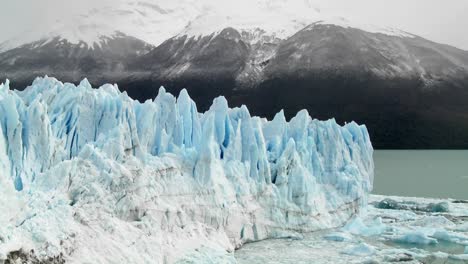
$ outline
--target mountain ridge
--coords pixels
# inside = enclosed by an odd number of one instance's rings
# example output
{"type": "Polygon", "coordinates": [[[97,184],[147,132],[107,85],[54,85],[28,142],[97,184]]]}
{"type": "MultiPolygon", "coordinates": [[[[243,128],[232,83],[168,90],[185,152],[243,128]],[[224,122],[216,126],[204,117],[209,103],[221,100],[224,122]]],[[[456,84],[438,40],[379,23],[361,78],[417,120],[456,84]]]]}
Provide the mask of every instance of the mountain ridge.
{"type": "Polygon", "coordinates": [[[158,46],[168,39],[175,36],[206,36],[223,30],[228,27],[232,27],[240,31],[251,32],[262,30],[272,36],[277,36],[284,40],[311,23],[326,23],[363,29],[374,33],[379,32],[391,35],[409,35],[404,32],[396,29],[380,26],[355,23],[344,17],[338,17],[323,13],[314,1],[297,1],[259,0],[253,1],[243,0],[235,2],[207,0],[201,1],[185,0],[176,2],[163,0],[157,4],[149,0],[119,0],[117,1],[102,1],[84,9],[70,10],[69,13],[55,14],[53,19],[38,22],[38,26],[31,26],[28,30],[20,31],[14,36],[10,36],[6,39],[0,39],[1,52],[43,39],[52,39],[58,37],[66,39],[73,44],[84,42],[92,48],[95,43],[99,45],[101,37],[110,37],[118,32],[140,39],[154,46],[158,46]]]}
{"type": "MultiPolygon", "coordinates": [[[[74,43],[58,37],[41,44],[30,44],[0,53],[0,78],[13,80],[12,87],[25,88],[37,76],[50,75],[65,81],[77,83],[86,76],[95,87],[107,83],[118,83],[121,90],[125,90],[132,98],[144,101],[155,97],[160,86],[164,86],[171,92],[176,94],[183,88],[187,88],[203,111],[207,110],[214,98],[224,94],[234,106],[247,105],[253,114],[272,118],[273,114],[284,108],[287,119],[304,107],[315,117],[321,119],[336,118],[340,124],[352,121],[367,124],[375,146],[379,148],[468,148],[468,122],[462,118],[468,113],[465,103],[468,99],[468,52],[448,45],[437,43],[403,31],[365,27],[358,28],[344,19],[337,19],[331,24],[317,15],[312,22],[291,33],[279,35],[270,30],[284,22],[275,24],[266,29],[257,27],[264,17],[259,18],[246,29],[236,24],[202,34],[195,34],[181,19],[178,23],[179,31],[171,27],[166,31],[172,34],[158,45],[152,45],[142,39],[120,32],[109,37],[92,48],[85,42],[74,43]]],[[[195,15],[198,11],[178,10],[173,16],[184,13],[191,14],[190,19],[205,19],[195,15]]],[[[209,15],[215,11],[199,8],[209,15]]],[[[297,25],[306,20],[299,20],[290,25],[297,25]]],[[[154,9],[157,13],[168,8],[154,9]]],[[[226,25],[221,23],[214,28],[226,25]]]]}

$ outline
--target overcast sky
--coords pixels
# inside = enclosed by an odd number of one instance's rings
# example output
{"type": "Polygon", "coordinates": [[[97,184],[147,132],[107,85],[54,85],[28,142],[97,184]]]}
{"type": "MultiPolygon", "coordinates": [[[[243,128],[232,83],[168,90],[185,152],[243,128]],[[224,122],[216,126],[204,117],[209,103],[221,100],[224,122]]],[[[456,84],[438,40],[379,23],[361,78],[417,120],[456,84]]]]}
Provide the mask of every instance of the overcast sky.
{"type": "MultiPolygon", "coordinates": [[[[357,22],[395,27],[414,34],[419,35],[434,41],[449,44],[463,49],[468,50],[468,0],[296,0],[315,2],[322,12],[334,15],[343,16],[357,22]]],[[[109,0],[0,0],[0,8],[2,12],[0,16],[0,40],[5,40],[19,31],[32,30],[41,25],[43,21],[51,21],[56,16],[89,8],[89,6],[99,6],[104,1],[109,2],[109,0]]]]}

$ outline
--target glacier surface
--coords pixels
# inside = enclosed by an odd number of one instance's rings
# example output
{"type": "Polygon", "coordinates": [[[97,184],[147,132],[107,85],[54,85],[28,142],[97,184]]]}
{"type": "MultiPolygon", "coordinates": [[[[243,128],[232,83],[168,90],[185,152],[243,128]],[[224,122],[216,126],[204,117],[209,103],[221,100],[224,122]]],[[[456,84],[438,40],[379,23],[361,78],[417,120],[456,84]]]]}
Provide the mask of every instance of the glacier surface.
{"type": "Polygon", "coordinates": [[[246,242],[271,238],[299,236],[303,232],[341,226],[365,205],[373,182],[373,151],[367,129],[353,122],[340,127],[334,120],[320,121],[312,119],[306,111],[301,111],[288,122],[281,111],[272,121],[250,115],[246,107],[230,108],[224,97],[216,98],[208,112],[200,113],[186,91],[182,90],[177,98],[160,88],[158,96],[143,103],[134,100],[119,91],[117,85],[106,85],[94,90],[86,79],[77,86],[46,77],[37,79],[23,91],[10,90],[8,81],[0,86],[0,217],[0,263],[19,251],[25,258],[44,259],[53,258],[70,263],[173,263],[188,258],[199,259],[207,252],[232,252],[246,242]]]}

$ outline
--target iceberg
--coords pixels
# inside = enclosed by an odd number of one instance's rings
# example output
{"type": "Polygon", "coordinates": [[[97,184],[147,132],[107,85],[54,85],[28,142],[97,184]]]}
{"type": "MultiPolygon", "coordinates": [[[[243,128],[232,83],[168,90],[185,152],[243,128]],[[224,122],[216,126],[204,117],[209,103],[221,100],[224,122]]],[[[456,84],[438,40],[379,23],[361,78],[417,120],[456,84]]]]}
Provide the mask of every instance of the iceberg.
{"type": "Polygon", "coordinates": [[[348,241],[353,241],[353,238],[351,234],[342,232],[332,232],[332,233],[325,235],[323,238],[326,240],[341,242],[348,241]]]}
{"type": "Polygon", "coordinates": [[[52,258],[69,263],[172,263],[183,260],[185,255],[197,260],[196,252],[206,254],[206,249],[229,254],[247,242],[280,237],[294,237],[303,232],[342,226],[366,205],[373,180],[373,150],[366,127],[352,122],[340,127],[334,120],[320,121],[312,119],[304,109],[288,122],[281,110],[271,121],[250,115],[246,106],[229,108],[225,97],[217,97],[208,111],[201,114],[185,89],[176,98],[161,88],[155,99],[141,103],[120,92],[117,85],[106,84],[95,90],[85,78],[78,86],[47,77],[37,79],[23,91],[10,90],[8,80],[0,86],[0,216],[0,262],[14,258],[37,260],[52,258]]]}
{"type": "Polygon", "coordinates": [[[382,218],[378,217],[374,219],[367,225],[365,224],[360,216],[356,216],[345,225],[342,229],[343,231],[348,232],[354,235],[359,235],[367,237],[373,236],[380,235],[386,232],[389,228],[387,225],[382,222],[382,218]]]}
{"type": "Polygon", "coordinates": [[[363,242],[362,242],[355,246],[351,246],[345,249],[342,253],[344,254],[360,256],[369,256],[375,254],[375,250],[376,251],[374,247],[363,242]]]}
{"type": "Polygon", "coordinates": [[[432,244],[437,244],[438,240],[435,238],[429,237],[428,235],[421,231],[410,231],[394,239],[395,241],[400,243],[417,244],[427,245],[432,244]]]}

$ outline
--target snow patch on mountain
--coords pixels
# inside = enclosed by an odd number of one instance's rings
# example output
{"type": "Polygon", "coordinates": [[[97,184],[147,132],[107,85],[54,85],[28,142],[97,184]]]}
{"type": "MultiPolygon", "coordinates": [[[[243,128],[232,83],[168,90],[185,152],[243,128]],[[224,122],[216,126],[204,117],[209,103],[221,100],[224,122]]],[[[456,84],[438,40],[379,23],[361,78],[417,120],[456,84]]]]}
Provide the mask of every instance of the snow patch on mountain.
{"type": "MultiPolygon", "coordinates": [[[[178,35],[197,38],[220,33],[223,29],[231,27],[241,32],[253,33],[263,31],[263,35],[273,38],[285,39],[291,36],[297,32],[312,24],[328,24],[335,25],[346,28],[355,28],[370,32],[402,37],[413,37],[413,35],[394,28],[375,26],[377,25],[355,23],[345,18],[324,14],[316,7],[308,1],[244,1],[240,1],[224,3],[221,5],[214,5],[207,9],[195,19],[189,22],[188,26],[178,35]]],[[[249,43],[255,43],[262,40],[261,39],[250,39],[249,43]]]]}
{"type": "Polygon", "coordinates": [[[100,46],[104,39],[120,33],[140,39],[150,44],[158,45],[167,39],[175,35],[186,26],[188,21],[196,17],[201,7],[191,0],[172,1],[164,0],[156,2],[149,0],[103,0],[81,5],[80,8],[68,8],[62,13],[52,13],[23,30],[19,30],[17,36],[0,36],[0,52],[41,40],[53,39],[57,37],[64,39],[73,44],[83,42],[89,47],[100,46]]]}
{"type": "Polygon", "coordinates": [[[319,11],[298,1],[251,1],[241,0],[243,1],[230,2],[211,6],[207,9],[194,20],[190,21],[188,25],[179,35],[186,35],[196,37],[205,36],[220,32],[224,29],[230,27],[234,28],[242,32],[254,32],[262,29],[268,35],[282,39],[285,39],[314,21],[319,20],[322,16],[319,11]]]}
{"type": "Polygon", "coordinates": [[[342,17],[334,17],[332,18],[326,18],[311,24],[308,28],[309,30],[313,29],[315,25],[330,25],[339,26],[345,28],[353,28],[358,29],[372,33],[378,33],[387,35],[392,36],[402,37],[406,37],[411,38],[416,36],[409,33],[401,30],[389,27],[383,27],[370,24],[366,24],[358,23],[354,22],[342,17]]]}

